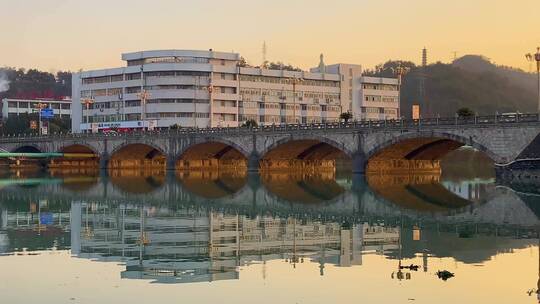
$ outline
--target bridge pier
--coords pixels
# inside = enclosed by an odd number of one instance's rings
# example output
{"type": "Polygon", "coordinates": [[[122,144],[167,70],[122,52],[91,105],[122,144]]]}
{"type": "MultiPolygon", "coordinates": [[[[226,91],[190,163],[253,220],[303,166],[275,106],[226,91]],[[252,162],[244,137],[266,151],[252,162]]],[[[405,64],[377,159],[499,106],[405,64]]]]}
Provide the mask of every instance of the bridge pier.
{"type": "Polygon", "coordinates": [[[104,170],[108,169],[109,161],[109,155],[106,153],[102,153],[99,158],[99,169],[104,170]]]}
{"type": "Polygon", "coordinates": [[[355,153],[352,157],[352,173],[355,174],[365,174],[367,166],[367,161],[368,163],[367,157],[362,153],[355,153]]]}
{"type": "Polygon", "coordinates": [[[176,169],[176,157],[171,155],[167,155],[166,158],[166,171],[175,171],[176,169]]]}
{"type": "Polygon", "coordinates": [[[250,172],[258,172],[260,167],[259,160],[260,162],[260,156],[255,153],[251,153],[248,158],[247,161],[247,171],[250,172]]]}

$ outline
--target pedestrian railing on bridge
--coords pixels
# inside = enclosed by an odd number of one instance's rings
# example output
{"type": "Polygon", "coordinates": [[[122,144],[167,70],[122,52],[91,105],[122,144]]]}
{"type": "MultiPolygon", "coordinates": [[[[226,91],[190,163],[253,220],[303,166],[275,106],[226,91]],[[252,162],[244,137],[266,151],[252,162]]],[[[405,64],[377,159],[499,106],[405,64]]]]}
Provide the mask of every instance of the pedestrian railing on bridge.
{"type": "Polygon", "coordinates": [[[62,138],[67,139],[72,138],[137,137],[155,135],[195,135],[218,134],[237,134],[271,132],[309,131],[316,130],[348,130],[352,129],[369,130],[387,129],[391,130],[445,127],[482,126],[488,127],[491,126],[525,124],[540,124],[540,114],[535,113],[531,114],[512,113],[506,114],[481,116],[424,118],[420,119],[401,119],[381,120],[338,122],[299,124],[278,124],[253,127],[229,127],[165,129],[149,131],[116,132],[98,133],[56,133],[48,135],[26,134],[12,134],[0,136],[0,142],[12,142],[18,139],[46,139],[50,140],[62,138]]]}

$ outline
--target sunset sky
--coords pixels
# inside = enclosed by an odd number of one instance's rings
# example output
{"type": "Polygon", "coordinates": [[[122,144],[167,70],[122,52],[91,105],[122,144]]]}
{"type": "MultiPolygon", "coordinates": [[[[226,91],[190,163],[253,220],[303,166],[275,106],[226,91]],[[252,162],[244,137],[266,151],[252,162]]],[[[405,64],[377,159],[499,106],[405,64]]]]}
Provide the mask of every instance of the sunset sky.
{"type": "Polygon", "coordinates": [[[64,0],[0,0],[0,66],[21,67],[36,67],[47,71],[89,69],[121,66],[120,54],[124,52],[155,49],[209,49],[240,52],[251,64],[259,64],[262,59],[262,42],[267,41],[269,61],[282,61],[305,68],[318,65],[319,53],[324,53],[326,64],[340,62],[359,63],[368,68],[390,59],[406,59],[419,63],[421,50],[425,46],[429,50],[429,62],[439,61],[448,62],[454,55],[483,54],[498,64],[508,65],[528,70],[529,66],[523,54],[535,51],[540,42],[540,9],[538,0],[503,1],[499,0],[455,0],[451,1],[429,0],[305,0],[274,0],[270,1],[244,0],[202,0],[190,1],[168,0],[98,0],[86,1],[64,0]]]}

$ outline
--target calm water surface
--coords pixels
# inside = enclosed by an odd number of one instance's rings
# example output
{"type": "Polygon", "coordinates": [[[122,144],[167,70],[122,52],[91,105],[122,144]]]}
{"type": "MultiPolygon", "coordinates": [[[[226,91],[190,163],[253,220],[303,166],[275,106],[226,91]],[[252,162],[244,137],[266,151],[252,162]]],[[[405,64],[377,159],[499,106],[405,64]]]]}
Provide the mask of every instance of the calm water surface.
{"type": "Polygon", "coordinates": [[[490,172],[458,166],[445,169],[443,176],[427,175],[356,176],[328,173],[306,175],[285,173],[260,175],[249,175],[237,173],[193,172],[166,175],[134,171],[112,172],[66,172],[5,174],[0,180],[0,303],[232,303],[536,303],[540,269],[538,239],[540,196],[535,185],[499,185],[490,172]],[[435,275],[439,271],[449,271],[455,276],[444,280],[435,275]]]}

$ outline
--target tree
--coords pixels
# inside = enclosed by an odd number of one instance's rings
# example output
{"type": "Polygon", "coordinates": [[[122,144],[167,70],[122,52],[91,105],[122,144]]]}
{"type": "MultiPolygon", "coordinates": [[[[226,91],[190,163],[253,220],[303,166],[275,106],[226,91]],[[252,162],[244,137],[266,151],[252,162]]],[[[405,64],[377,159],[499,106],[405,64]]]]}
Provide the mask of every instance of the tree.
{"type": "MultiPolygon", "coordinates": [[[[18,115],[10,115],[6,121],[2,125],[1,132],[3,135],[14,134],[37,134],[39,130],[30,128],[31,122],[33,121],[37,124],[39,120],[39,116],[38,113],[22,113],[18,115]]],[[[60,118],[56,117],[48,120],[50,134],[59,133],[68,133],[71,129],[71,120],[67,118],[60,118]]],[[[44,118],[42,121],[46,121],[44,118]]]]}
{"type": "Polygon", "coordinates": [[[400,66],[412,70],[416,68],[416,66],[413,62],[409,61],[395,60],[397,61],[388,61],[383,64],[376,65],[373,70],[366,69],[363,74],[366,76],[379,77],[396,78],[396,70],[398,66],[400,66]]]}
{"type": "Polygon", "coordinates": [[[299,68],[291,65],[292,64],[284,64],[283,62],[277,61],[279,62],[268,62],[270,63],[266,64],[266,68],[272,70],[277,70],[296,71],[301,71],[303,70],[299,68]]]}
{"type": "Polygon", "coordinates": [[[66,96],[71,96],[71,82],[72,76],[71,72],[59,72],[55,75],[51,73],[40,71],[36,69],[31,69],[27,70],[23,69],[5,68],[0,68],[0,74],[5,75],[9,83],[9,89],[4,92],[0,92],[0,99],[5,98],[13,98],[32,99],[41,98],[60,99],[66,96]]]}
{"type": "Polygon", "coordinates": [[[472,109],[466,107],[462,107],[457,110],[456,114],[460,117],[466,118],[471,117],[475,115],[475,112],[471,110],[472,109]]]}
{"type": "Polygon", "coordinates": [[[253,119],[249,119],[249,120],[244,121],[242,125],[242,127],[253,128],[254,128],[258,127],[258,123],[253,119]]]}
{"type": "Polygon", "coordinates": [[[352,120],[353,114],[348,111],[346,112],[344,112],[340,114],[339,118],[347,123],[351,118],[352,120]]]}
{"type": "Polygon", "coordinates": [[[241,56],[239,61],[238,62],[238,66],[241,67],[248,67],[250,66],[247,62],[245,58],[241,56]]]}
{"type": "Polygon", "coordinates": [[[172,131],[173,130],[181,129],[181,126],[178,124],[176,123],[172,125],[169,127],[172,131]]]}

